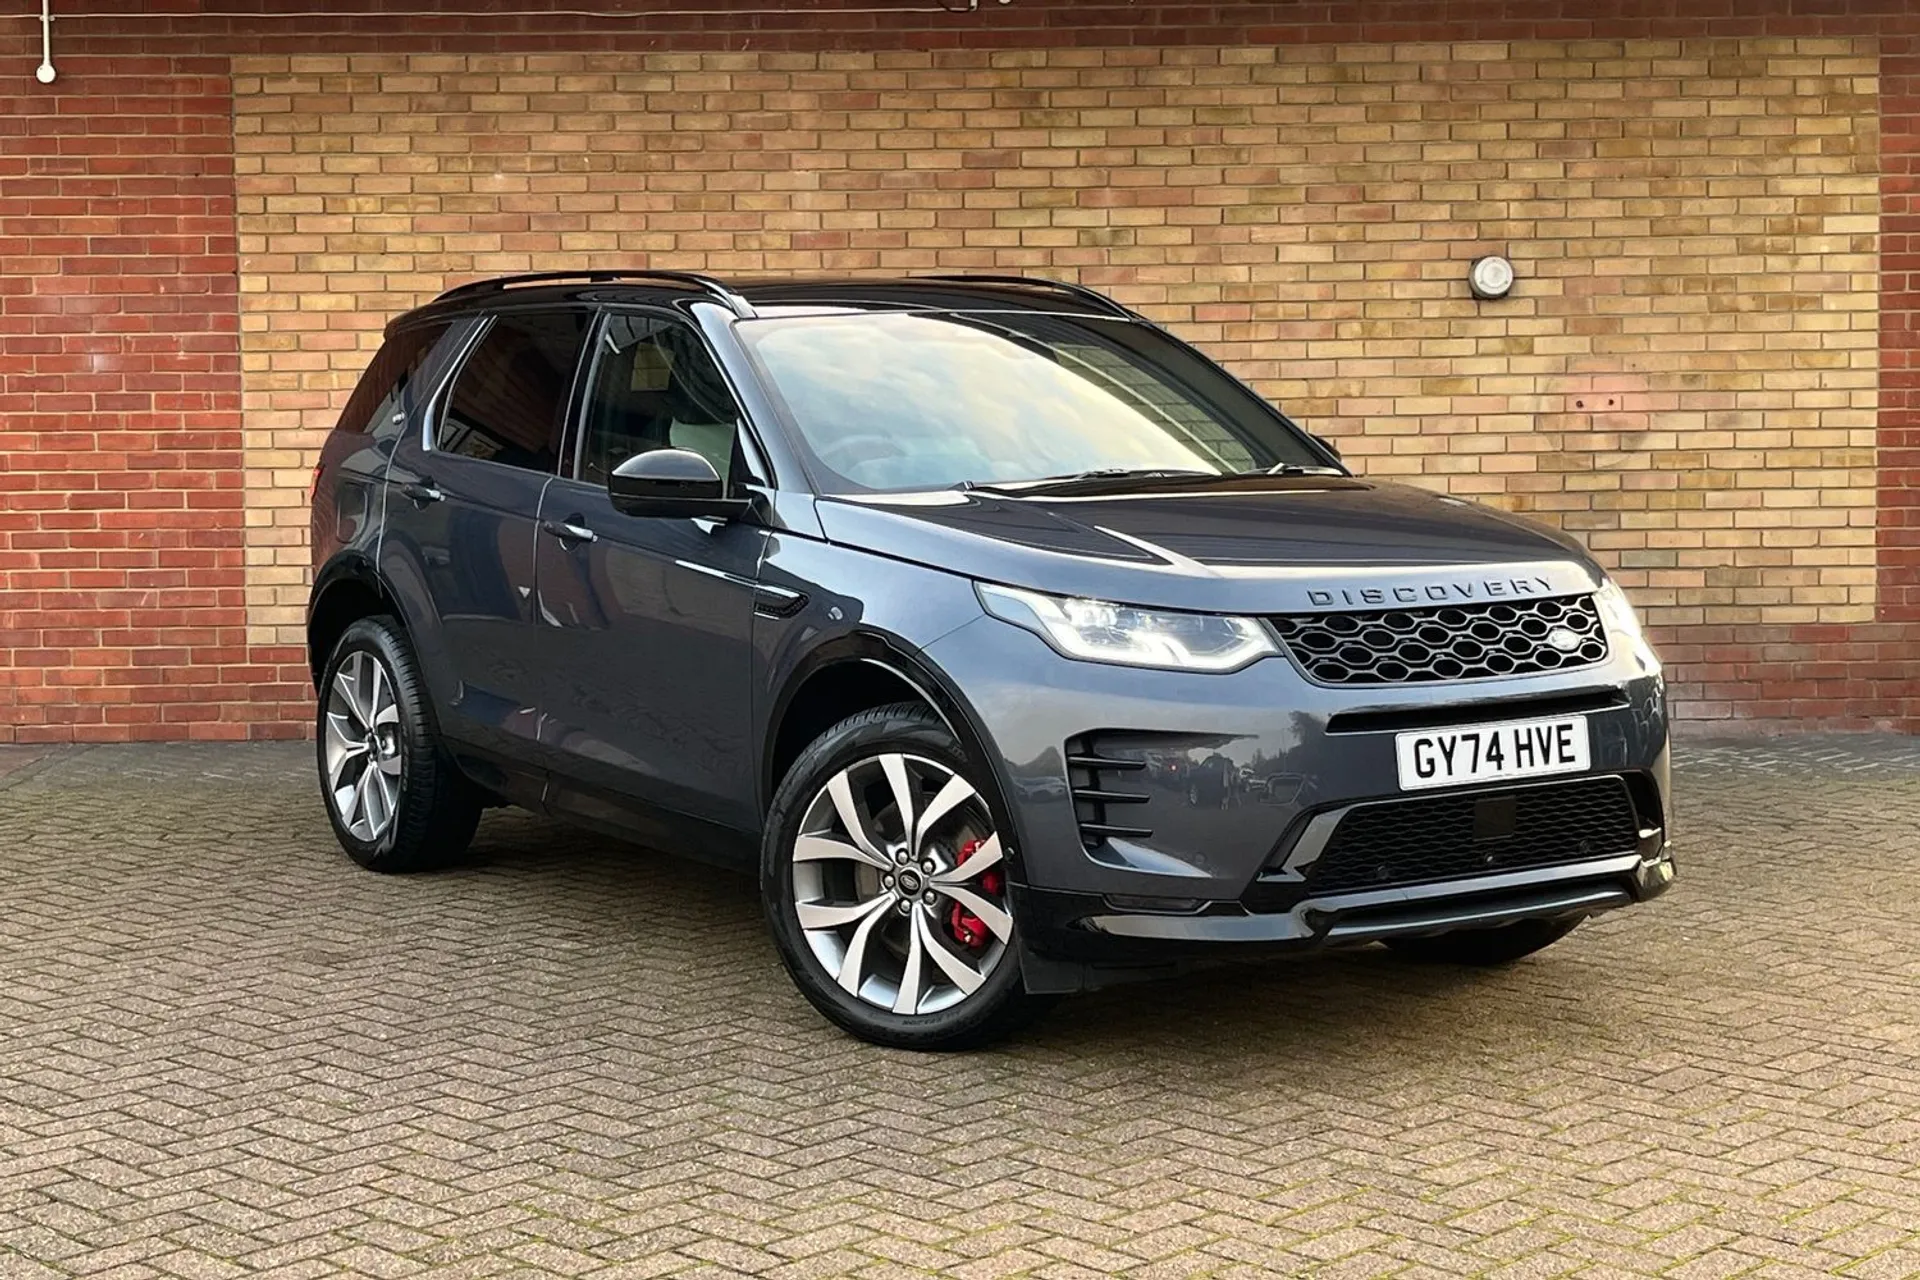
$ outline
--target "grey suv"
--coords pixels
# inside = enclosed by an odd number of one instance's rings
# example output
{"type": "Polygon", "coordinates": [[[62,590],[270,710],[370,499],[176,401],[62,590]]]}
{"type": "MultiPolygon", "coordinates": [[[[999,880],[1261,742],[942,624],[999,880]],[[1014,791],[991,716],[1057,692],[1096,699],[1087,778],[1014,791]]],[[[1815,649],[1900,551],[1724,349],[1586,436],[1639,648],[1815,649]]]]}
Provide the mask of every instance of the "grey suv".
{"type": "Polygon", "coordinates": [[[1335,453],[1190,347],[1096,292],[1043,280],[983,277],[725,282],[685,273],[641,271],[512,277],[459,288],[397,319],[326,443],[314,480],[310,630],[321,787],[338,840],[366,868],[405,872],[459,856],[486,805],[517,805],[758,872],[772,936],[801,993],[842,1028],[879,1042],[931,1049],[1001,1032],[1045,997],[1257,950],[1382,942],[1414,959],[1506,963],[1558,940],[1589,915],[1652,897],[1669,884],[1667,722],[1661,669],[1622,594],[1572,539],[1456,499],[1352,476],[1335,453]]]}

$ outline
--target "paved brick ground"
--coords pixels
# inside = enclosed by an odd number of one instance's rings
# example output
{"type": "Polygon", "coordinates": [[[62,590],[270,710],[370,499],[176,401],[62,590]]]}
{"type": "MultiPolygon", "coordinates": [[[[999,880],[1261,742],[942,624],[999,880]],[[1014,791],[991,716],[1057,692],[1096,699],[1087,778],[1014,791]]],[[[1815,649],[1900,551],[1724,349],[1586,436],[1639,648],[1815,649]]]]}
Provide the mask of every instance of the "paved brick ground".
{"type": "Polygon", "coordinates": [[[1684,881],[1658,906],[1601,920],[1548,954],[1498,975],[1407,968],[1378,952],[1323,958],[1075,999],[1018,1044],[979,1056],[921,1057],[857,1046],[820,1023],[789,988],[762,934],[748,881],[505,814],[488,818],[470,867],[429,877],[386,880],[354,870],[331,844],[298,747],[101,748],[5,762],[0,814],[0,1276],[677,1275],[1438,1275],[1894,1276],[1920,1274],[1920,756],[1907,741],[1689,744],[1683,765],[1684,881]]]}

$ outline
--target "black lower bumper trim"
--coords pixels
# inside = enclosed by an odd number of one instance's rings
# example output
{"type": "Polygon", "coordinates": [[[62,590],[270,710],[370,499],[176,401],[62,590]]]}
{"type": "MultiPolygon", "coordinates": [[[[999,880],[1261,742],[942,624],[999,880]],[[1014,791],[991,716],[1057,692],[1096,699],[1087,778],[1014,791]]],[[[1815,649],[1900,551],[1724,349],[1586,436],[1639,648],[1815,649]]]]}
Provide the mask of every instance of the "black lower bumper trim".
{"type": "Polygon", "coordinates": [[[1635,900],[1622,886],[1607,886],[1588,889],[1517,896],[1510,900],[1450,904],[1444,903],[1413,910],[1358,912],[1336,917],[1324,936],[1328,943],[1360,942],[1443,932],[1455,929],[1490,927],[1522,920],[1583,916],[1629,905],[1635,900]]]}
{"type": "Polygon", "coordinates": [[[1496,926],[1521,920],[1588,916],[1643,901],[1663,893],[1675,875],[1671,858],[1662,851],[1647,859],[1632,853],[1591,863],[1466,881],[1302,900],[1287,910],[1253,911],[1240,902],[1217,902],[1196,911],[1127,911],[1096,895],[1018,889],[1015,905],[1028,950],[1064,961],[1120,966],[1163,964],[1178,957],[1269,949],[1294,950],[1353,945],[1390,938],[1496,926]]]}
{"type": "Polygon", "coordinates": [[[1186,916],[1148,915],[1104,915],[1087,918],[1084,927],[1110,936],[1192,943],[1309,943],[1342,944],[1465,928],[1488,927],[1524,919],[1585,915],[1628,905],[1635,900],[1623,885],[1587,885],[1552,890],[1501,894],[1347,911],[1317,911],[1186,916]]]}

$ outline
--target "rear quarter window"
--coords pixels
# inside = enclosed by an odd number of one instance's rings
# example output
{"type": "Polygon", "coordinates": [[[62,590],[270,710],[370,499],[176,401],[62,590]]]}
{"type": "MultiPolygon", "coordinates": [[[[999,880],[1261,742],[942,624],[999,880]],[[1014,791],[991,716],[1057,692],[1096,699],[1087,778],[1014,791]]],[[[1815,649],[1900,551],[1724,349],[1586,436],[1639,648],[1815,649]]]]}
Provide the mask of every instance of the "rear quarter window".
{"type": "Polygon", "coordinates": [[[408,417],[424,399],[429,389],[420,378],[430,356],[449,330],[448,323],[414,326],[391,335],[382,345],[352,393],[335,427],[339,431],[383,438],[398,433],[408,417]]]}

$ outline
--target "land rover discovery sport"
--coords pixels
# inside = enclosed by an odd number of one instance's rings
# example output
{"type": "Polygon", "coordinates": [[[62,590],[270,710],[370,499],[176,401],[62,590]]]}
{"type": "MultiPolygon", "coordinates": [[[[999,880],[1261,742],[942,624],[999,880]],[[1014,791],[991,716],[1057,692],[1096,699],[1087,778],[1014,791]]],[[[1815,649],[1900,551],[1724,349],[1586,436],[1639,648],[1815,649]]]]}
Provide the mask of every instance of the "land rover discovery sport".
{"type": "Polygon", "coordinates": [[[639,271],[511,277],[458,288],[397,319],[325,444],[314,482],[310,635],[322,793],[338,840],[363,867],[406,872],[458,857],[487,805],[512,804],[757,871],[772,937],[799,990],[830,1020],[872,1041],[926,1048],[979,1042],[1055,995],[1253,950],[1382,943],[1416,960],[1501,964],[1553,943],[1590,915],[1653,897],[1669,884],[1667,722],[1661,669],[1622,593],[1572,539],[1472,503],[1350,474],[1335,452],[1186,344],[1099,293],[1044,280],[984,277],[726,282],[686,273],[639,271]]]}

